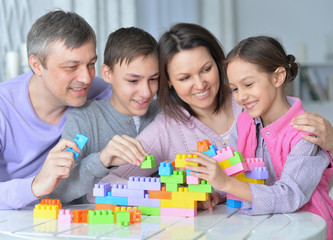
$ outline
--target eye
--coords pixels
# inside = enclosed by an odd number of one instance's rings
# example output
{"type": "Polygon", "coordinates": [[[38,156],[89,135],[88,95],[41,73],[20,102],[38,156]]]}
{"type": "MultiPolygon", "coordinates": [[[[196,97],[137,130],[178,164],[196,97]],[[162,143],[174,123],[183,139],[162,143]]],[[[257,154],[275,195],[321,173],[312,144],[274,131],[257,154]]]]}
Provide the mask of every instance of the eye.
{"type": "Polygon", "coordinates": [[[72,71],[76,69],[78,67],[75,65],[71,66],[65,66],[65,69],[69,71],[72,71]]]}
{"type": "Polygon", "coordinates": [[[93,63],[91,63],[87,66],[94,68],[96,63],[94,61],[93,63]]]}
{"type": "Polygon", "coordinates": [[[184,81],[190,78],[188,77],[190,76],[186,76],[184,77],[179,79],[179,81],[184,81]]]}
{"type": "Polygon", "coordinates": [[[152,81],[158,81],[159,79],[159,77],[155,77],[148,80],[152,81]]]}
{"type": "Polygon", "coordinates": [[[128,79],[127,81],[130,83],[137,83],[139,81],[135,79],[128,79]]]}
{"type": "Polygon", "coordinates": [[[230,88],[230,92],[232,93],[238,91],[238,88],[230,88]]]}
{"type": "Polygon", "coordinates": [[[253,85],[253,83],[249,83],[244,86],[249,87],[253,85]]]}
{"type": "Polygon", "coordinates": [[[210,66],[211,67],[207,67],[203,69],[203,72],[209,72],[210,71],[212,67],[210,66]]]}

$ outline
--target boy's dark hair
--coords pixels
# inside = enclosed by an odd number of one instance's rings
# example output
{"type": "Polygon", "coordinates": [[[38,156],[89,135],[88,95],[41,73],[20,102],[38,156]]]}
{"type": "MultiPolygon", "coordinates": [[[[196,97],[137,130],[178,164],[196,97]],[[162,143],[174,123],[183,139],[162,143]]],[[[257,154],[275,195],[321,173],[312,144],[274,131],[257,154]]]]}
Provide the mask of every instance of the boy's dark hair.
{"type": "Polygon", "coordinates": [[[132,60],[141,55],[145,57],[154,54],[158,55],[157,46],[157,42],[152,35],[145,31],[139,28],[133,27],[127,28],[121,28],[111,33],[108,38],[105,48],[104,55],[104,63],[112,70],[115,64],[119,62],[121,64],[125,61],[126,64],[129,64],[132,60]]]}
{"type": "Polygon", "coordinates": [[[255,36],[243,40],[229,52],[225,61],[224,67],[224,71],[226,71],[228,65],[234,58],[238,57],[246,61],[256,65],[265,72],[269,73],[273,73],[277,68],[282,67],[286,69],[286,76],[284,86],[295,79],[297,75],[299,66],[295,61],[295,57],[291,54],[287,55],[283,47],[280,42],[276,39],[272,37],[266,36],[255,36]]]}
{"type": "Polygon", "coordinates": [[[181,99],[173,88],[169,88],[168,81],[169,83],[168,65],[173,56],[181,51],[195,48],[201,46],[206,47],[213,58],[217,66],[219,72],[220,84],[216,98],[214,112],[216,113],[221,110],[230,93],[228,84],[224,75],[223,74],[223,63],[225,56],[222,48],[220,44],[213,34],[206,29],[196,24],[186,23],[178,23],[170,28],[170,30],[164,33],[159,40],[159,55],[160,75],[160,79],[158,91],[158,100],[165,114],[169,116],[183,121],[187,119],[181,108],[183,108],[189,112],[190,116],[198,117],[197,115],[186,102],[181,99]]]}
{"type": "Polygon", "coordinates": [[[76,13],[72,12],[65,12],[60,10],[49,12],[38,19],[36,21],[32,26],[27,36],[27,46],[28,58],[32,55],[36,56],[39,60],[44,68],[46,68],[46,60],[49,53],[49,48],[50,44],[56,41],[63,41],[66,47],[70,49],[74,49],[80,47],[88,41],[92,41],[96,48],[96,37],[94,31],[88,23],[80,16],[76,13]]]}

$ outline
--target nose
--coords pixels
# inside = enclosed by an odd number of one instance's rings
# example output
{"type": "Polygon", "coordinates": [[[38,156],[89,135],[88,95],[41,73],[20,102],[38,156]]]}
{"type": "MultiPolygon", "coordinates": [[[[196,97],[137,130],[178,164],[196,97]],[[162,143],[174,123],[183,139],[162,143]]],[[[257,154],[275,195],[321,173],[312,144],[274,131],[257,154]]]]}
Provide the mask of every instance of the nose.
{"type": "Polygon", "coordinates": [[[82,67],[80,70],[79,74],[78,75],[78,81],[82,83],[87,85],[91,84],[91,83],[93,80],[95,73],[95,69],[89,69],[89,67],[82,67]]]}
{"type": "Polygon", "coordinates": [[[145,82],[145,81],[141,84],[139,93],[141,98],[144,99],[149,99],[151,97],[152,93],[151,86],[149,85],[149,81],[145,82]]]}
{"type": "Polygon", "coordinates": [[[244,91],[239,89],[236,97],[237,98],[239,102],[241,102],[245,101],[248,97],[247,93],[244,91]]]}
{"type": "Polygon", "coordinates": [[[205,89],[207,84],[207,83],[200,75],[196,75],[198,76],[195,76],[195,84],[196,88],[202,90],[200,89],[205,89]]]}

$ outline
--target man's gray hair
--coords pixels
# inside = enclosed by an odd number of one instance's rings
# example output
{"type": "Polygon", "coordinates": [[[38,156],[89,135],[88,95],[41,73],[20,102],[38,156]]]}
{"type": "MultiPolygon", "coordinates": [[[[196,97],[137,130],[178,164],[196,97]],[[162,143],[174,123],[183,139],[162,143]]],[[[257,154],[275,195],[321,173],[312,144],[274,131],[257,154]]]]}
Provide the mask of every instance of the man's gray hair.
{"type": "Polygon", "coordinates": [[[49,53],[49,48],[51,43],[58,41],[62,41],[68,49],[73,49],[81,47],[84,44],[89,41],[93,41],[96,48],[96,36],[92,28],[82,17],[77,14],[73,12],[65,12],[61,10],[57,10],[48,13],[39,18],[32,26],[28,34],[27,39],[27,46],[28,58],[32,55],[36,56],[39,60],[44,68],[46,68],[46,60],[49,53]]]}

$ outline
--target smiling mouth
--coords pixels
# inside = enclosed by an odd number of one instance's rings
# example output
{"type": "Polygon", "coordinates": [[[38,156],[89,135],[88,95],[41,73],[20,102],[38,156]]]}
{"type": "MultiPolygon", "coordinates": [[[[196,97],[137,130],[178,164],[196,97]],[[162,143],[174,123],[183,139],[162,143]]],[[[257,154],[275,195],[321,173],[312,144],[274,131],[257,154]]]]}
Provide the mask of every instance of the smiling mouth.
{"type": "Polygon", "coordinates": [[[251,101],[251,102],[243,104],[244,105],[246,109],[252,109],[255,105],[256,107],[257,101],[251,101]]]}
{"type": "Polygon", "coordinates": [[[141,101],[133,99],[133,101],[134,101],[140,104],[143,104],[148,102],[148,100],[141,101]]]}
{"type": "Polygon", "coordinates": [[[195,96],[200,97],[204,96],[208,94],[208,90],[206,90],[206,91],[198,93],[192,94],[195,96]]]}

